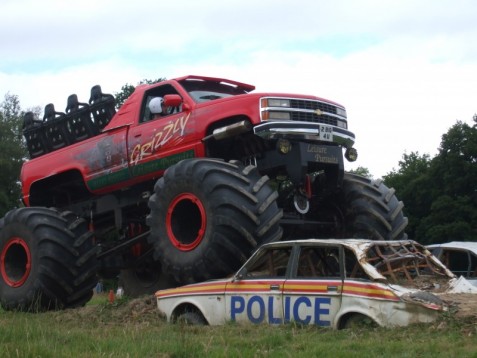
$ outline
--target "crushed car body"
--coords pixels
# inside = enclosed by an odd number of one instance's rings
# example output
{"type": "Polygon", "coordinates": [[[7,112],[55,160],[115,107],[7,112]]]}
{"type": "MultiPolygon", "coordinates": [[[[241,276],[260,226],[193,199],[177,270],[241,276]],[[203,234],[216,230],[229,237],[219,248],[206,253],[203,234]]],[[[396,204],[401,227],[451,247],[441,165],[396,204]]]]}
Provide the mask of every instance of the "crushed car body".
{"type": "Polygon", "coordinates": [[[156,292],[158,307],[170,323],[180,320],[213,325],[221,325],[227,322],[280,324],[292,322],[331,327],[337,329],[346,328],[358,323],[372,323],[381,326],[404,326],[412,323],[433,322],[438,316],[439,312],[447,310],[449,306],[438,296],[455,286],[456,280],[455,275],[423,246],[413,241],[378,241],[355,239],[310,239],[304,240],[278,242],[261,246],[235,275],[227,279],[209,281],[156,292]]]}

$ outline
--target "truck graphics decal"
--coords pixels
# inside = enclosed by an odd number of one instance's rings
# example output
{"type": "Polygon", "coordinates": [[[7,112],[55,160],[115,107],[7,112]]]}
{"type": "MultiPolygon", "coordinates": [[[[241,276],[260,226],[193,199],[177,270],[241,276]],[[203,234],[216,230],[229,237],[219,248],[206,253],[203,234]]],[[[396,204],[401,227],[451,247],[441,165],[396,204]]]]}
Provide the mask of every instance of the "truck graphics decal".
{"type": "Polygon", "coordinates": [[[184,133],[186,125],[190,117],[190,113],[186,116],[182,116],[174,120],[169,122],[163,129],[156,133],[154,135],[151,140],[145,143],[138,143],[133,149],[131,153],[130,162],[131,165],[137,165],[139,161],[151,155],[159,149],[176,136],[177,137],[182,137],[184,133]]]}
{"type": "MultiPolygon", "coordinates": [[[[172,155],[135,166],[132,170],[133,171],[132,175],[137,176],[164,170],[170,166],[182,160],[194,157],[194,150],[189,150],[184,152],[172,155]]],[[[113,173],[111,173],[92,179],[87,182],[88,187],[92,190],[98,190],[131,179],[130,168],[125,168],[113,173]]]]}
{"type": "Polygon", "coordinates": [[[184,152],[168,156],[158,159],[139,164],[131,167],[132,175],[137,176],[144,175],[155,172],[162,171],[175,164],[182,160],[186,159],[195,158],[194,150],[189,150],[184,152]]]}

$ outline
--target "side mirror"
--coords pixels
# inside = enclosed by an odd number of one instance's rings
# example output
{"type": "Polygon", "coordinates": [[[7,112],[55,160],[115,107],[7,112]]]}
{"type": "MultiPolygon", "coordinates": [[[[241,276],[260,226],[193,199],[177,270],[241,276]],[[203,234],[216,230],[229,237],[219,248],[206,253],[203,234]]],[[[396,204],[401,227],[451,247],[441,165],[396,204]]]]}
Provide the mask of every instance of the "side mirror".
{"type": "Polygon", "coordinates": [[[174,94],[166,94],[168,95],[164,95],[163,99],[164,101],[164,105],[167,107],[177,107],[181,105],[183,101],[180,95],[174,94]]]}

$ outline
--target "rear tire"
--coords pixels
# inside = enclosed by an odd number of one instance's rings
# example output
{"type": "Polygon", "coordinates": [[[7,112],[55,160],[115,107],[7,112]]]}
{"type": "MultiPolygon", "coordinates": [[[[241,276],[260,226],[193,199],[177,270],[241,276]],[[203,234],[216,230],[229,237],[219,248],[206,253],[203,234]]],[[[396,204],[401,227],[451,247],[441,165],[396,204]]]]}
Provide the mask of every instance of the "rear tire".
{"type": "Polygon", "coordinates": [[[280,240],[282,233],[279,223],[282,213],[276,203],[277,193],[268,186],[268,177],[262,177],[254,166],[244,167],[237,163],[228,163],[221,160],[205,159],[191,159],[182,161],[168,169],[165,174],[155,185],[155,193],[150,197],[149,205],[151,212],[147,219],[151,230],[149,241],[155,248],[155,258],[159,260],[165,273],[171,275],[180,283],[189,283],[226,276],[237,270],[257,247],[265,243],[280,240]]]}
{"type": "Polygon", "coordinates": [[[61,213],[53,209],[41,208],[22,208],[9,211],[0,223],[0,301],[3,308],[7,310],[38,311],[83,306],[92,296],[97,280],[96,275],[98,264],[96,257],[97,250],[93,244],[93,236],[84,220],[69,212],[61,213]]]}
{"type": "Polygon", "coordinates": [[[357,175],[349,173],[345,173],[343,184],[344,201],[343,207],[345,226],[345,232],[340,236],[347,237],[352,237],[375,240],[403,240],[407,239],[407,235],[404,231],[408,223],[408,219],[403,214],[404,204],[396,198],[394,188],[389,188],[380,180],[373,180],[357,175]]]}

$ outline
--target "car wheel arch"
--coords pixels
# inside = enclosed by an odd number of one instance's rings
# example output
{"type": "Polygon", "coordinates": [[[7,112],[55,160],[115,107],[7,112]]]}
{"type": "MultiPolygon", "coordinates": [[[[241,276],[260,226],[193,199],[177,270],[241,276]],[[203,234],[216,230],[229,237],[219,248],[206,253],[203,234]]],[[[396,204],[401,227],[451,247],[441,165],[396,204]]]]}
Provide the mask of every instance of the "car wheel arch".
{"type": "Polygon", "coordinates": [[[208,322],[208,321],[202,310],[195,304],[194,303],[186,302],[187,303],[182,303],[175,307],[171,315],[171,319],[170,319],[172,323],[176,323],[179,317],[183,314],[187,312],[194,312],[200,315],[204,318],[204,320],[208,322]]]}
{"type": "Polygon", "coordinates": [[[376,324],[379,326],[382,326],[381,322],[376,318],[378,317],[373,317],[367,312],[363,310],[349,310],[345,312],[343,312],[336,318],[335,323],[335,327],[339,330],[340,330],[345,328],[347,323],[352,317],[359,316],[363,316],[370,319],[371,320],[376,324]]]}

